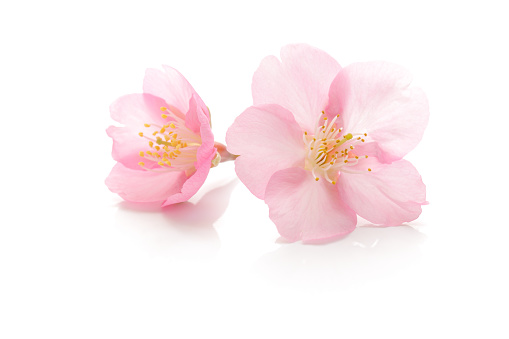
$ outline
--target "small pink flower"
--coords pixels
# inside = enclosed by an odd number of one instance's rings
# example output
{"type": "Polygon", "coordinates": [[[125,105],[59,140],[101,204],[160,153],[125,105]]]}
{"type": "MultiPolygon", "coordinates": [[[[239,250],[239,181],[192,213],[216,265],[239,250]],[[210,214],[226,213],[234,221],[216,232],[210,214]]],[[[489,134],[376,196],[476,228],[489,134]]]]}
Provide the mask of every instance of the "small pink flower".
{"type": "Polygon", "coordinates": [[[112,118],[126,127],[110,126],[107,130],[108,135],[113,138],[113,147],[112,156],[117,162],[106,180],[106,184],[112,192],[117,193],[125,200],[135,202],[163,202],[163,206],[185,201],[192,197],[203,184],[211,167],[217,165],[221,159],[218,149],[228,158],[228,154],[223,145],[215,143],[211,129],[209,111],[199,96],[185,78],[177,70],[164,65],[164,71],[148,68],[144,79],[143,94],[132,94],[121,97],[111,105],[110,110],[112,118]]]}
{"type": "Polygon", "coordinates": [[[281,62],[274,56],[266,57],[254,74],[252,86],[254,104],[241,114],[227,132],[228,151],[240,155],[235,161],[238,176],[254,195],[264,200],[269,207],[270,215],[282,236],[293,241],[323,239],[347,234],[354,230],[358,215],[377,225],[396,225],[416,219],[421,214],[421,205],[425,204],[425,188],[418,171],[402,157],[416,146],[422,137],[429,115],[427,99],[420,89],[409,87],[410,78],[407,72],[399,66],[383,62],[356,63],[342,69],[336,61],[324,52],[306,45],[288,45],[281,50],[281,62]]]}

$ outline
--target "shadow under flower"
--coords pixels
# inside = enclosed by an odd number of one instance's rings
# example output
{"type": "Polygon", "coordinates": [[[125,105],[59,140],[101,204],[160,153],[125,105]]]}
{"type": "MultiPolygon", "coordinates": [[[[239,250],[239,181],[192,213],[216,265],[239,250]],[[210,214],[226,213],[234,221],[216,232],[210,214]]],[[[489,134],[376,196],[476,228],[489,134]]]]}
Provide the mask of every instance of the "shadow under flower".
{"type": "Polygon", "coordinates": [[[233,190],[238,183],[238,179],[233,179],[227,183],[213,189],[206,193],[197,203],[185,202],[165,207],[162,209],[165,217],[170,220],[175,227],[199,227],[210,226],[222,216],[226,210],[233,190]]]}
{"type": "Polygon", "coordinates": [[[136,238],[140,245],[153,254],[165,256],[188,262],[189,260],[199,262],[204,260],[208,261],[216,255],[220,248],[220,242],[217,232],[212,225],[225,213],[232,192],[239,180],[235,179],[206,192],[197,203],[185,202],[161,208],[160,203],[141,203],[121,202],[116,216],[118,225],[134,233],[136,238]]]}
{"type": "Polygon", "coordinates": [[[276,241],[282,246],[274,251],[264,255],[254,264],[255,271],[270,283],[277,285],[289,287],[318,286],[334,288],[339,287],[346,288],[379,279],[396,273],[407,268],[420,258],[420,245],[425,241],[426,236],[410,226],[406,225],[395,227],[382,228],[371,225],[363,225],[350,234],[335,241],[318,245],[304,245],[297,243],[285,243],[280,240],[276,241]]]}

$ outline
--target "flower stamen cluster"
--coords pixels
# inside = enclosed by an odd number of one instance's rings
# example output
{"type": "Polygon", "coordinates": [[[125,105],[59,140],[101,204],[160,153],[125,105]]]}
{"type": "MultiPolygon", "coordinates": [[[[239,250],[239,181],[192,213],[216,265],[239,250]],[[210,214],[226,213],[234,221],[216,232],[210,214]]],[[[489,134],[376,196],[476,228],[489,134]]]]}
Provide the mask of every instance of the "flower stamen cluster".
{"type": "MultiPolygon", "coordinates": [[[[336,122],[340,115],[336,115],[330,122],[327,118],[322,110],[322,117],[318,120],[313,136],[304,131],[303,139],[306,146],[306,158],[305,169],[310,171],[317,182],[322,177],[331,184],[336,184],[337,178],[341,171],[349,173],[365,173],[365,171],[358,171],[348,170],[348,167],[355,166],[362,160],[369,157],[365,155],[361,157],[354,153],[355,145],[365,142],[366,133],[343,133],[343,129],[339,127],[336,122]]],[[[372,170],[368,168],[369,173],[372,170]]]]}
{"type": "MultiPolygon", "coordinates": [[[[200,136],[189,130],[185,125],[185,121],[176,115],[171,115],[172,121],[162,126],[155,124],[144,124],[145,128],[155,127],[156,129],[148,136],[144,133],[140,131],[139,136],[148,140],[149,151],[139,151],[139,156],[152,163],[156,163],[159,167],[149,166],[142,160],[137,164],[146,170],[159,172],[172,171],[180,171],[187,170],[193,167],[196,160],[197,149],[201,146],[202,141],[200,136]]],[[[167,114],[161,114],[162,119],[167,119],[171,116],[167,114]]],[[[161,111],[168,111],[167,107],[161,107],[161,111]]]]}

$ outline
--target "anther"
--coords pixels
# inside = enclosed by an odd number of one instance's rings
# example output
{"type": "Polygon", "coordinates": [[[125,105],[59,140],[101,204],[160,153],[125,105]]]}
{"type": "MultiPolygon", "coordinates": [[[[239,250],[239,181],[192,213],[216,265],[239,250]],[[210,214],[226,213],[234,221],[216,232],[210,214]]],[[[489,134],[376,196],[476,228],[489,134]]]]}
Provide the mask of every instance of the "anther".
{"type": "Polygon", "coordinates": [[[137,134],[141,137],[143,137],[143,133],[141,132],[140,132],[137,134]]]}
{"type": "Polygon", "coordinates": [[[144,153],[145,152],[141,151],[139,152],[139,156],[144,157],[144,153]]]}

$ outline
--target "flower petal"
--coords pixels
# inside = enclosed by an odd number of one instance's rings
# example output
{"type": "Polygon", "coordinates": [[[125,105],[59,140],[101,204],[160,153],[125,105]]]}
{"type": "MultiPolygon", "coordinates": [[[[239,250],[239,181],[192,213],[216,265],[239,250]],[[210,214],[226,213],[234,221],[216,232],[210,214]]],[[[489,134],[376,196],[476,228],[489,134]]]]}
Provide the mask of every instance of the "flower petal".
{"type": "Polygon", "coordinates": [[[145,123],[151,123],[164,124],[165,120],[161,116],[161,112],[160,108],[166,105],[165,101],[159,97],[148,94],[129,94],[121,97],[111,104],[110,109],[110,113],[113,120],[135,129],[139,129],[142,133],[145,123]]]}
{"type": "Polygon", "coordinates": [[[310,131],[314,130],[317,117],[327,104],[330,84],[341,68],[335,60],[323,51],[305,44],[287,45],[281,49],[281,62],[274,56],[268,56],[263,60],[253,76],[252,89],[254,105],[265,104],[278,104],[289,110],[303,129],[310,131]]]}
{"type": "Polygon", "coordinates": [[[187,113],[185,117],[185,124],[187,128],[196,133],[200,133],[201,128],[202,124],[207,124],[210,131],[210,118],[208,109],[201,99],[197,94],[193,94],[188,104],[189,108],[187,113]]]}
{"type": "MultiPolygon", "coordinates": [[[[153,124],[162,125],[168,122],[161,117],[161,112],[160,107],[166,106],[164,100],[149,94],[130,94],[122,97],[116,100],[110,107],[111,116],[115,120],[126,125],[126,127],[120,127],[110,126],[106,132],[113,140],[112,157],[123,164],[127,167],[133,169],[139,169],[138,162],[143,161],[143,158],[139,156],[140,151],[147,151],[149,148],[147,139],[140,137],[139,133],[142,132],[146,134],[152,133],[154,129],[148,129],[143,124],[153,124]]],[[[147,168],[156,167],[157,164],[153,162],[146,162],[147,168]]]]}
{"type": "Polygon", "coordinates": [[[426,197],[425,186],[419,174],[410,162],[403,160],[397,161],[390,164],[384,164],[373,158],[367,158],[351,169],[363,171],[367,174],[357,174],[341,173],[337,184],[341,195],[346,203],[360,216],[373,223],[388,226],[393,226],[414,220],[419,216],[422,210],[420,206],[426,204],[426,197]],[[367,171],[368,167],[372,169],[371,173],[367,171]]]}
{"type": "Polygon", "coordinates": [[[199,189],[202,186],[206,179],[210,170],[212,161],[216,154],[216,150],[214,146],[214,139],[209,122],[209,117],[205,114],[206,107],[204,108],[200,106],[199,98],[197,95],[193,95],[189,103],[190,111],[195,115],[200,127],[200,134],[202,142],[201,146],[197,149],[197,159],[194,165],[196,170],[187,180],[182,187],[181,191],[169,197],[162,205],[165,206],[189,200],[199,189]]]}
{"type": "Polygon", "coordinates": [[[357,219],[355,213],[341,200],[336,186],[324,180],[316,182],[310,172],[300,168],[294,167],[277,172],[270,179],[265,195],[265,201],[269,207],[270,217],[276,225],[280,234],[291,241],[324,239],[347,234],[355,229],[357,219]]]}
{"type": "Polygon", "coordinates": [[[111,191],[118,194],[125,200],[135,202],[151,202],[164,201],[170,196],[179,192],[186,180],[186,176],[184,172],[155,172],[143,170],[136,170],[128,168],[118,162],[113,168],[106,180],[106,184],[111,191]]]}
{"type": "MultiPolygon", "coordinates": [[[[113,159],[121,163],[125,166],[132,169],[140,169],[139,162],[144,162],[144,158],[139,155],[141,151],[145,151],[150,150],[146,139],[140,137],[137,132],[142,129],[141,128],[137,131],[127,127],[120,127],[110,126],[106,131],[108,135],[113,139],[112,155],[113,159]]],[[[156,162],[149,161],[145,163],[146,168],[158,167],[156,162]]]]}
{"type": "Polygon", "coordinates": [[[206,158],[202,158],[197,168],[195,173],[187,179],[183,185],[182,189],[177,193],[171,196],[165,200],[162,206],[166,206],[186,201],[190,199],[201,187],[205,181],[208,175],[209,171],[211,167],[211,163],[216,153],[212,153],[206,158]]]}
{"type": "Polygon", "coordinates": [[[387,62],[367,62],[352,64],[342,69],[332,83],[330,88],[329,97],[328,114],[340,114],[343,119],[345,132],[354,133],[362,133],[367,132],[369,138],[377,142],[387,161],[394,161],[400,159],[417,145],[421,139],[428,121],[429,113],[428,103],[425,95],[420,89],[408,87],[411,81],[409,73],[402,67],[387,62]]]}
{"type": "Polygon", "coordinates": [[[143,87],[144,92],[157,96],[164,99],[168,105],[170,110],[182,118],[188,112],[189,106],[189,102],[192,96],[197,94],[195,90],[182,74],[175,69],[171,67],[163,65],[164,71],[156,69],[147,69],[144,80],[143,87]]]}
{"type": "Polygon", "coordinates": [[[303,133],[292,114],[283,107],[276,105],[263,105],[249,107],[239,116],[228,130],[226,136],[227,148],[230,153],[240,155],[235,161],[235,167],[237,175],[253,194],[263,200],[266,187],[271,176],[277,171],[300,164],[304,166],[305,148],[303,140],[303,133]]]}

